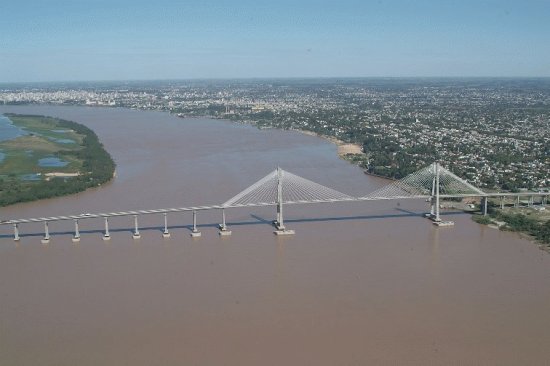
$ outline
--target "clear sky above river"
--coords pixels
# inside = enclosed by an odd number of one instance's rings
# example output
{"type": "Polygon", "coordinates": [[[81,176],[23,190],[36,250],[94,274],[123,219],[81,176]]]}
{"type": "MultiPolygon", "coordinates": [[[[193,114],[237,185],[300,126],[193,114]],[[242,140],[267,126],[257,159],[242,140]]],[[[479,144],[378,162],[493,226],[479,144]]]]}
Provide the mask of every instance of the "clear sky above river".
{"type": "Polygon", "coordinates": [[[550,76],[549,24],[550,2],[546,0],[499,1],[447,1],[443,0],[385,1],[255,1],[244,0],[226,1],[207,0],[203,1],[44,1],[0,1],[0,82],[86,80],[198,78],[367,76],[550,76]]]}

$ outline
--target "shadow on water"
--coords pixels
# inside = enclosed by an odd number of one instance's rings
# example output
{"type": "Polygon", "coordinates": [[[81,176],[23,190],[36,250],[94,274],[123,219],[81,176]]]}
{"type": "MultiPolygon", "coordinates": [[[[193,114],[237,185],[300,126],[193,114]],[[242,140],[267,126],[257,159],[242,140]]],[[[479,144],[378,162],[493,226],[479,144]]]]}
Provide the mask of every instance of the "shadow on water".
{"type": "MultiPolygon", "coordinates": [[[[285,223],[331,222],[346,221],[364,221],[390,218],[423,217],[424,213],[415,212],[399,208],[394,209],[400,213],[391,214],[369,215],[341,216],[312,218],[286,219],[285,223]]],[[[254,214],[250,214],[251,220],[239,221],[228,221],[226,225],[234,227],[238,226],[264,225],[273,226],[273,220],[269,220],[254,214]]],[[[139,232],[150,231],[156,231],[163,232],[164,227],[160,226],[145,226],[139,228],[139,232]]],[[[99,229],[79,230],[80,234],[103,234],[105,230],[99,229]]],[[[133,233],[133,228],[110,228],[109,233],[119,233],[124,232],[133,233]]],[[[20,233],[20,238],[29,237],[44,237],[44,232],[37,232],[33,233],[20,233]]],[[[50,231],[50,236],[73,235],[75,231],[50,231]]],[[[168,229],[186,229],[191,232],[194,226],[190,225],[171,225],[168,229]]],[[[204,224],[198,224],[196,228],[218,228],[220,223],[206,223],[204,224]]],[[[469,215],[466,212],[459,211],[455,212],[442,212],[440,216],[459,215],[469,215]]],[[[13,234],[1,234],[0,238],[13,238],[13,234]]]]}

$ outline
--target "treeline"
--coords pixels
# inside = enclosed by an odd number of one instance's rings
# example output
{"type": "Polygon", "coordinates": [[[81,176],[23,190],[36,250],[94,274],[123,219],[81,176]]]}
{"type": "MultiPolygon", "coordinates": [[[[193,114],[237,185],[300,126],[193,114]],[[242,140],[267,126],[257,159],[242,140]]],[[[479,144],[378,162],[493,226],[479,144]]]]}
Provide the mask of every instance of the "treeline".
{"type": "Polygon", "coordinates": [[[483,224],[488,224],[492,223],[492,219],[506,223],[506,225],[501,227],[501,230],[506,230],[511,231],[528,233],[542,243],[546,244],[550,244],[550,221],[542,222],[536,219],[520,213],[505,213],[490,206],[488,212],[490,217],[482,216],[474,216],[476,222],[483,224]]]}
{"type": "Polygon", "coordinates": [[[531,235],[541,242],[546,244],[550,244],[550,221],[542,222],[528,216],[519,213],[513,214],[507,214],[496,210],[492,215],[496,220],[506,222],[505,230],[520,232],[525,232],[531,235]]]}
{"type": "Polygon", "coordinates": [[[427,156],[436,156],[435,148],[431,146],[419,145],[409,148],[404,148],[391,139],[385,136],[365,135],[363,142],[363,150],[366,155],[362,167],[371,173],[396,179],[400,179],[418,170],[419,168],[416,156],[420,155],[427,156]]]}
{"type": "MultiPolygon", "coordinates": [[[[73,156],[82,161],[82,169],[79,176],[68,178],[53,177],[49,180],[33,181],[22,181],[16,177],[11,177],[6,180],[0,180],[0,206],[5,206],[17,203],[62,196],[81,192],[91,187],[98,186],[111,180],[114,174],[115,164],[112,158],[104,148],[97,136],[92,130],[76,122],[58,119],[50,119],[56,122],[54,127],[73,130],[79,134],[84,135],[82,148],[76,151],[62,151],[57,154],[61,156],[73,156]]],[[[42,116],[24,116],[28,117],[47,118],[42,116]]]]}

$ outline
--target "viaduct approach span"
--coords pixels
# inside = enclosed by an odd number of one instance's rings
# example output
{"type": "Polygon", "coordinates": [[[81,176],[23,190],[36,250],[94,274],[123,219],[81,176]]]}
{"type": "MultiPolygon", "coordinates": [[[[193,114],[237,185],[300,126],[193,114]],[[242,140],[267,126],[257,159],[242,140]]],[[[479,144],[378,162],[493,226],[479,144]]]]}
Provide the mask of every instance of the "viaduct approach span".
{"type": "Polygon", "coordinates": [[[272,206],[276,206],[276,218],[273,222],[275,235],[293,235],[294,231],[285,227],[284,223],[283,208],[287,205],[322,203],[415,199],[422,199],[430,202],[430,212],[425,215],[437,226],[452,226],[454,222],[442,220],[440,216],[440,200],[444,199],[473,197],[481,199],[481,210],[486,216],[489,197],[500,198],[500,206],[504,208],[505,198],[512,198],[517,207],[520,203],[520,197],[527,197],[529,206],[535,205],[535,197],[539,197],[541,206],[547,204],[550,192],[530,192],[526,191],[515,193],[501,192],[487,193],[460,178],[436,162],[400,180],[394,181],[364,196],[354,197],[278,168],[225,202],[216,205],[103,213],[5,220],[0,221],[0,226],[12,225],[13,229],[13,237],[15,241],[20,241],[20,228],[21,224],[41,222],[44,226],[44,235],[41,241],[45,244],[50,242],[50,225],[56,222],[68,220],[74,220],[74,234],[72,240],[77,243],[80,239],[80,222],[94,218],[103,218],[104,223],[103,240],[110,240],[109,218],[124,216],[133,217],[134,225],[132,234],[135,239],[140,238],[138,217],[142,215],[162,215],[164,219],[162,234],[166,238],[170,237],[167,218],[169,213],[192,212],[193,218],[191,237],[200,237],[201,233],[197,227],[197,216],[199,211],[212,210],[221,211],[221,222],[219,226],[219,234],[223,236],[232,235],[226,223],[226,210],[234,208],[272,206]]]}

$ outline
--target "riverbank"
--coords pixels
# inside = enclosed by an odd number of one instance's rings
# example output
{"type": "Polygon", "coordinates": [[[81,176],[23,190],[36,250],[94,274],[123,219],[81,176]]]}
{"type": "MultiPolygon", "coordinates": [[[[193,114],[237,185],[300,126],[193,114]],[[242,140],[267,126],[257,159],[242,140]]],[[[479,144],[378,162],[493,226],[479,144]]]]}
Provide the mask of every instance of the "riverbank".
{"type": "MultiPolygon", "coordinates": [[[[550,217],[545,217],[543,210],[534,215],[538,218],[529,217],[533,213],[519,209],[518,212],[505,214],[501,213],[500,210],[496,212],[496,217],[490,216],[480,220],[478,215],[474,211],[464,208],[457,208],[463,211],[472,214],[471,218],[477,223],[491,227],[499,230],[516,232],[523,238],[535,243],[541,249],[550,253],[550,217]]],[[[336,145],[338,149],[338,156],[354,165],[358,165],[359,161],[352,158],[358,154],[364,154],[361,146],[344,142],[332,136],[323,135],[310,131],[298,130],[294,130],[307,135],[319,137],[324,139],[336,145]],[[351,160],[348,154],[352,154],[351,160]]],[[[364,170],[364,174],[392,181],[398,180],[397,179],[364,170]]],[[[452,203],[446,207],[442,203],[442,208],[454,208],[452,203]]],[[[465,207],[465,204],[460,205],[465,207]]]]}
{"type": "Polygon", "coordinates": [[[312,131],[302,130],[293,129],[292,131],[296,131],[310,136],[315,136],[326,140],[336,145],[337,149],[338,156],[342,158],[349,154],[363,154],[362,148],[359,144],[348,143],[338,139],[336,137],[324,135],[319,134],[312,131]]]}
{"type": "Polygon", "coordinates": [[[504,231],[510,231],[519,233],[523,237],[538,244],[541,249],[550,252],[550,212],[544,206],[522,207],[506,207],[505,209],[489,206],[489,215],[485,216],[477,215],[473,216],[474,221],[480,224],[487,225],[490,227],[504,231]]]}
{"type": "MultiPolygon", "coordinates": [[[[314,132],[313,131],[297,129],[290,129],[290,131],[298,132],[306,135],[313,136],[329,141],[337,146],[337,153],[339,157],[355,165],[353,160],[346,159],[346,156],[351,155],[364,155],[363,149],[361,145],[343,141],[333,136],[325,135],[314,132]]],[[[255,121],[250,121],[231,119],[227,119],[223,117],[211,116],[207,115],[198,117],[194,116],[187,116],[183,114],[174,114],[180,118],[208,118],[224,120],[239,124],[256,125],[255,121]]],[[[364,173],[367,174],[382,178],[393,180],[391,177],[373,174],[366,172],[364,173]]],[[[272,128],[278,129],[275,127],[267,127],[272,128]]],[[[264,126],[262,129],[266,129],[264,126]]]]}
{"type": "MultiPolygon", "coordinates": [[[[536,216],[539,218],[535,219],[529,217],[531,212],[526,213],[520,210],[514,214],[502,214],[500,211],[496,212],[497,217],[495,218],[480,216],[486,219],[479,219],[475,212],[469,209],[455,207],[465,212],[470,213],[472,220],[479,224],[485,225],[499,230],[517,232],[521,237],[530,241],[538,245],[540,249],[550,253],[550,217],[541,217],[540,213],[536,216]]],[[[361,160],[353,159],[360,155],[365,155],[361,146],[344,142],[332,136],[323,135],[310,131],[298,130],[294,130],[307,135],[319,137],[324,139],[336,145],[338,149],[338,156],[354,165],[359,165],[361,160]]],[[[398,180],[397,179],[364,170],[364,174],[392,181],[398,180]]],[[[446,206],[443,203],[441,208],[455,208],[452,203],[446,206]]],[[[465,204],[460,205],[465,207],[465,204]]]]}

